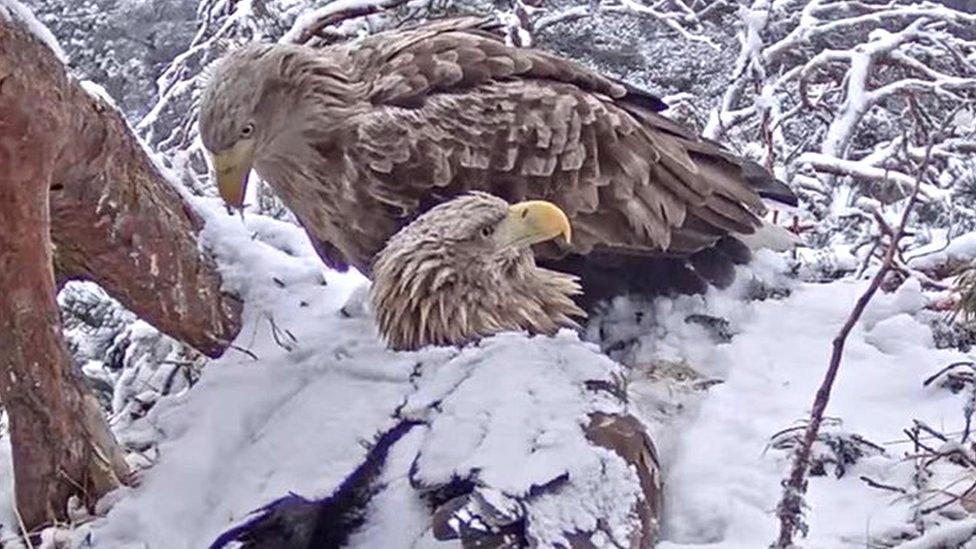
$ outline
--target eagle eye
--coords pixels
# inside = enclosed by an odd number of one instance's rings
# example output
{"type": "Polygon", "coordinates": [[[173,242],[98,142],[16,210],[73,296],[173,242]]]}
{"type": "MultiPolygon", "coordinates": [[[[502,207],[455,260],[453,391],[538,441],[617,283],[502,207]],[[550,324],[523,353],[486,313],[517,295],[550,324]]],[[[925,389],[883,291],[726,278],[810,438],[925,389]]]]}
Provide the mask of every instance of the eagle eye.
{"type": "Polygon", "coordinates": [[[248,123],[241,129],[240,136],[243,140],[249,138],[253,135],[255,127],[253,123],[248,123]]]}
{"type": "Polygon", "coordinates": [[[492,225],[488,225],[481,228],[480,234],[484,237],[487,238],[491,236],[492,235],[494,231],[494,227],[492,225]]]}

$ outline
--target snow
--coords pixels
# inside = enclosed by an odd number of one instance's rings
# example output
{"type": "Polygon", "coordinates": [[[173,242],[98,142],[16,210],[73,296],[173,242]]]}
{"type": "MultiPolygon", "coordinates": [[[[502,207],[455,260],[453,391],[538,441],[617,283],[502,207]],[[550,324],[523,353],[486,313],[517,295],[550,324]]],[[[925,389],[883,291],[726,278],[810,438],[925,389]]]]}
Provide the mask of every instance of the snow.
{"type": "Polygon", "coordinates": [[[896,355],[914,346],[926,348],[933,345],[932,335],[929,328],[916,322],[912,317],[906,314],[898,315],[881,321],[865,335],[865,341],[885,354],[896,355]]]}
{"type": "Polygon", "coordinates": [[[962,235],[947,242],[943,240],[926,247],[914,251],[914,257],[909,260],[909,265],[914,268],[923,270],[937,267],[941,265],[957,265],[971,262],[976,256],[976,232],[962,235]]]}
{"type": "Polygon", "coordinates": [[[113,97],[99,84],[90,80],[82,80],[78,82],[84,90],[91,96],[96,99],[103,102],[112,108],[121,112],[121,110],[113,97]]]}
{"type": "MultiPolygon", "coordinates": [[[[157,384],[167,368],[125,370],[114,382],[113,427],[121,442],[152,451],[130,454],[130,461],[143,467],[140,486],[118,490],[103,501],[110,512],[70,532],[48,530],[48,539],[71,537],[82,547],[199,548],[267,503],[293,491],[308,497],[327,496],[360,461],[376,436],[404,417],[424,420],[393,447],[365,524],[351,539],[352,547],[431,547],[430,511],[415,487],[475,474],[479,501],[529,519],[531,536],[546,546],[572,528],[592,529],[596,515],[609,522],[607,545],[622,540],[634,526],[631,505],[637,496],[635,474],[610,452],[587,445],[579,427],[592,410],[633,412],[645,422],[659,452],[665,481],[663,549],[766,547],[776,536],[775,510],[790,455],[775,434],[802,424],[825,370],[833,338],[867,282],[850,278],[824,283],[800,283],[785,276],[786,258],[765,252],[725,291],[644,303],[621,299],[589,326],[584,338],[599,342],[614,361],[568,332],[549,339],[507,333],[472,347],[393,354],[381,346],[371,320],[363,277],[324,270],[302,231],[287,223],[256,215],[231,216],[212,199],[202,199],[175,185],[207,221],[203,243],[217,254],[227,288],[246,299],[245,328],[223,358],[208,363],[197,385],[157,400],[146,418],[128,420],[125,413],[142,386],[157,384]],[[628,405],[580,388],[594,378],[625,385],[628,405]],[[571,480],[554,493],[528,498],[524,508],[513,499],[566,474],[571,480]],[[757,286],[789,296],[747,302],[757,286]]],[[[871,108],[902,116],[882,99],[906,88],[931,96],[973,83],[925,65],[931,57],[948,55],[930,44],[940,41],[971,49],[958,33],[929,35],[918,14],[963,28],[973,17],[928,5],[881,5],[875,14],[834,8],[841,3],[753,0],[743,11],[740,50],[719,108],[709,113],[705,134],[726,139],[755,157],[776,159],[776,172],[825,211],[811,224],[824,247],[798,250],[800,280],[820,280],[860,270],[874,221],[857,208],[896,218],[901,208],[865,194],[871,182],[910,187],[916,182],[908,165],[895,162],[902,138],[888,135],[871,108]],[[830,114],[822,127],[795,116],[796,84],[813,76],[807,99],[830,114]],[[872,70],[882,63],[907,63],[927,79],[908,79],[872,70]],[[749,129],[768,117],[774,131],[772,149],[749,129]],[[846,232],[843,224],[858,219],[861,228],[846,232]],[[849,38],[849,42],[820,39],[828,35],[849,38]]],[[[921,382],[947,364],[970,358],[958,351],[934,348],[929,307],[936,298],[912,278],[893,294],[879,294],[851,335],[828,412],[828,436],[861,436],[883,448],[847,465],[845,472],[810,479],[807,548],[891,546],[927,528],[904,548],[965,542],[976,528],[958,504],[946,515],[914,516],[915,498],[869,487],[860,476],[913,493],[913,446],[902,432],[917,419],[955,437],[961,430],[967,396],[921,382]]],[[[167,97],[191,96],[196,59],[209,59],[218,38],[275,38],[256,30],[251,2],[242,2],[223,20],[216,15],[224,3],[214,2],[192,46],[176,58],[159,82],[167,97]]],[[[945,241],[956,226],[919,227],[933,241],[906,253],[911,268],[924,271],[976,258],[976,232],[945,241]]],[[[656,17],[690,41],[724,37],[680,11],[682,3],[622,2],[601,10],[656,17]]],[[[922,186],[929,208],[960,210],[965,190],[939,159],[968,157],[948,139],[935,148],[939,179],[922,186]]],[[[389,5],[385,0],[340,0],[311,10],[303,0],[282,0],[289,13],[303,12],[281,41],[294,40],[314,22],[342,10],[389,5]]],[[[0,540],[16,525],[8,437],[0,440],[0,540]]],[[[21,20],[65,61],[55,39],[18,0],[0,0],[0,16],[21,20]]],[[[153,135],[176,136],[193,118],[167,120],[165,96],[138,126],[153,135]]],[[[923,490],[929,506],[945,500],[939,492],[970,471],[940,462],[923,490]]],[[[537,28],[592,9],[575,5],[537,22],[537,28]]],[[[127,333],[136,340],[158,337],[147,325],[136,322],[127,333]]],[[[166,361],[171,357],[164,341],[157,356],[126,356],[126,361],[166,361]]],[[[110,100],[97,84],[82,82],[89,94],[110,100]]],[[[346,21],[342,34],[352,36],[367,26],[346,21]]],[[[958,112],[960,126],[972,126],[972,114],[958,112]]],[[[940,447],[968,450],[953,439],[940,447]]],[[[826,444],[817,443],[816,453],[830,454],[826,444]]],[[[904,149],[917,156],[918,143],[904,149]]]]}
{"type": "Polygon", "coordinates": [[[203,239],[216,253],[228,286],[241,292],[246,301],[246,325],[234,345],[240,348],[207,365],[200,382],[189,391],[160,399],[146,417],[116,430],[122,440],[159,440],[157,463],[143,474],[140,485],[112,494],[118,501],[109,513],[77,531],[100,547],[192,548],[205,546],[252,511],[291,491],[311,498],[328,496],[366,455],[368,442],[401,419],[423,420],[424,426],[396,445],[385,474],[391,484],[372,503],[369,522],[354,540],[357,547],[377,547],[377,540],[401,539],[405,530],[418,539],[428,536],[429,516],[413,485],[435,486],[455,478],[476,477],[479,492],[500,498],[523,497],[531,536],[547,544],[576,529],[593,528],[596,515],[604,519],[607,532],[621,544],[639,525],[632,509],[641,493],[636,474],[616,453],[589,445],[582,428],[589,412],[624,413],[623,404],[603,393],[584,389],[586,381],[616,382],[623,368],[568,331],[553,338],[504,334],[465,349],[434,348],[408,354],[388,351],[377,336],[371,317],[361,306],[346,306],[350,296],[362,295],[362,276],[324,271],[300,228],[260,216],[231,216],[213,199],[197,199],[196,206],[208,220],[203,239]],[[530,496],[528,492],[569,475],[558,492],[530,496]],[[280,332],[275,341],[271,320],[280,332]]]}
{"type": "MultiPolygon", "coordinates": [[[[780,483],[788,467],[788,454],[767,448],[771,436],[805,417],[827,364],[833,338],[857,297],[863,292],[867,283],[846,280],[827,284],[802,284],[786,300],[757,302],[736,307],[731,318],[735,335],[729,344],[714,346],[701,334],[697,342],[686,334],[677,347],[689,360],[701,373],[726,373],[723,383],[713,386],[689,415],[676,423],[682,428],[673,443],[656,434],[665,462],[665,549],[713,546],[727,548],[767,546],[775,537],[777,524],[773,512],[781,494],[780,483]]],[[[910,516],[910,501],[893,499],[890,493],[870,488],[857,478],[863,474],[884,483],[904,486],[911,467],[898,454],[907,449],[902,431],[916,419],[951,430],[961,425],[961,401],[949,394],[922,387],[922,381],[943,366],[962,357],[955,351],[933,349],[929,329],[912,318],[907,311],[917,311],[924,299],[917,284],[906,284],[897,293],[878,296],[849,340],[842,369],[827,414],[844,420],[844,429],[883,445],[889,454],[862,459],[840,479],[813,477],[808,494],[810,534],[802,546],[816,548],[871,545],[867,537],[904,531],[910,516]]],[[[654,394],[648,381],[633,381],[630,392],[639,395],[638,408],[654,394]]],[[[681,312],[722,308],[725,298],[713,295],[694,306],[681,312]]]]}
{"type": "MultiPolygon", "coordinates": [[[[226,357],[208,364],[199,383],[188,391],[160,399],[147,417],[118,429],[119,436],[158,440],[156,464],[143,472],[140,486],[117,491],[109,514],[76,530],[75,541],[87,535],[97,547],[202,547],[257,508],[292,491],[307,497],[325,497],[360,463],[371,440],[403,418],[424,421],[394,446],[364,526],[350,540],[351,547],[433,546],[428,509],[415,490],[474,475],[479,498],[516,509],[513,500],[568,473],[570,480],[555,493],[525,499],[530,537],[552,543],[574,528],[590,529],[599,515],[619,544],[637,524],[630,511],[640,492],[634,471],[610,451],[588,446],[580,426],[592,411],[636,413],[648,426],[662,460],[665,489],[663,549],[762,547],[775,537],[774,513],[789,453],[769,446],[771,436],[804,418],[827,363],[831,340],[867,282],[843,280],[827,284],[801,284],[787,279],[783,257],[764,251],[729,290],[644,304],[621,299],[597,322],[607,342],[628,340],[627,369],[567,331],[553,338],[504,334],[465,348],[435,348],[399,354],[382,347],[363,300],[364,278],[323,270],[304,234],[294,226],[257,215],[231,216],[213,199],[195,199],[206,220],[205,241],[216,253],[228,285],[246,297],[245,328],[226,357]],[[587,380],[615,381],[626,377],[630,405],[581,388],[587,380]],[[742,295],[757,284],[792,291],[788,298],[746,302],[742,295]],[[688,321],[689,314],[727,318],[724,328],[688,321]]],[[[864,546],[867,536],[895,536],[907,530],[911,502],[865,485],[858,476],[900,486],[910,483],[911,464],[898,458],[907,448],[901,430],[917,419],[950,431],[962,425],[961,397],[921,384],[925,378],[962,355],[933,347],[928,326],[915,319],[929,302],[918,283],[910,280],[895,293],[878,295],[853,332],[828,415],[843,419],[843,430],[883,445],[887,452],[863,457],[841,478],[811,478],[808,547],[864,546]]]]}
{"type": "Polygon", "coordinates": [[[67,55],[61,47],[58,41],[47,27],[36,18],[32,11],[18,0],[0,0],[0,16],[12,21],[21,23],[43,43],[54,52],[57,58],[63,63],[67,64],[67,55]]]}
{"type": "Polygon", "coordinates": [[[320,21],[329,18],[346,11],[360,11],[381,10],[396,3],[390,0],[335,0],[322,7],[308,10],[299,15],[290,30],[279,41],[283,43],[298,42],[303,35],[320,21]]]}
{"type": "MultiPolygon", "coordinates": [[[[17,525],[18,521],[15,509],[13,475],[5,473],[13,469],[10,441],[9,436],[0,437],[0,471],[6,472],[0,475],[0,526],[0,545],[8,543],[16,543],[17,536],[11,533],[7,525],[17,525]]],[[[6,420],[5,413],[1,419],[6,420]]]]}
{"type": "Polygon", "coordinates": [[[509,496],[527,497],[530,490],[556,482],[566,474],[569,480],[556,495],[527,498],[526,511],[530,518],[529,537],[549,543],[567,543],[562,532],[594,530],[597,516],[605,521],[611,533],[621,533],[614,541],[624,546],[629,532],[639,526],[630,512],[640,497],[637,475],[613,452],[592,447],[579,429],[589,412],[624,413],[623,404],[600,393],[581,392],[587,381],[602,381],[613,384],[623,369],[589,345],[582,344],[575,335],[565,332],[554,338],[527,338],[518,334],[500,334],[479,347],[466,349],[451,361],[428,373],[426,364],[419,371],[420,387],[410,395],[401,411],[408,418],[426,420],[430,426],[415,463],[414,480],[428,486],[448,483],[453,478],[477,477],[479,485],[509,496]]]}
{"type": "Polygon", "coordinates": [[[948,525],[942,528],[928,532],[924,535],[917,539],[900,545],[900,549],[929,549],[935,547],[949,547],[953,545],[961,547],[968,547],[961,544],[968,543],[976,532],[976,519],[965,519],[948,525]]]}

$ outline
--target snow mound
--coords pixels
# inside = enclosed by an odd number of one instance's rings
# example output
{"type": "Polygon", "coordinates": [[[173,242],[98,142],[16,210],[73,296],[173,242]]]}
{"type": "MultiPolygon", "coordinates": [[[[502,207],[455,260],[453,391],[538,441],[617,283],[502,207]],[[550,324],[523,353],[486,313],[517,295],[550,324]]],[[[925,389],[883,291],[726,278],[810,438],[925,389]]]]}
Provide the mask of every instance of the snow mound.
{"type": "MultiPolygon", "coordinates": [[[[661,456],[665,484],[662,549],[687,549],[707,546],[734,549],[766,546],[776,538],[778,524],[774,513],[789,466],[789,447],[772,447],[773,435],[798,426],[807,415],[828,364],[832,340],[869,282],[843,280],[826,284],[801,284],[785,299],[742,303],[730,310],[727,298],[720,294],[656,304],[659,325],[676,326],[639,351],[643,369],[632,373],[629,390],[634,408],[650,426],[661,456]],[[707,331],[687,326],[682,320],[693,314],[712,315],[725,309],[732,338],[717,345],[707,331]],[[660,379],[680,370],[682,382],[660,379]]],[[[902,432],[917,420],[955,434],[963,423],[962,407],[967,397],[923,385],[923,381],[949,363],[967,359],[960,352],[932,348],[930,328],[912,316],[929,302],[917,283],[907,282],[895,293],[878,295],[850,336],[826,415],[843,422],[843,432],[877,446],[846,465],[841,475],[811,476],[807,498],[810,533],[801,545],[816,549],[892,544],[913,530],[912,499],[868,486],[860,477],[912,491],[913,462],[902,458],[912,445],[902,432]]],[[[933,477],[931,488],[946,486],[961,473],[958,468],[933,477]]],[[[817,443],[818,450],[835,459],[830,447],[817,443]]],[[[945,519],[932,516],[931,528],[945,519]]],[[[821,434],[835,434],[831,428],[821,434]]]]}
{"type": "Polygon", "coordinates": [[[117,502],[107,515],[78,530],[75,538],[92,540],[98,547],[198,548],[210,544],[220,533],[248,518],[253,511],[291,492],[314,499],[330,496],[365,458],[376,437],[404,420],[422,422],[392,448],[378,494],[370,501],[366,524],[351,540],[359,547],[407,547],[409,540],[432,540],[429,494],[459,480],[469,483],[479,499],[512,508],[515,517],[527,525],[526,535],[546,545],[565,540],[566,532],[598,532],[598,539],[624,544],[642,526],[634,509],[643,492],[635,469],[613,451],[591,444],[584,429],[591,413],[625,414],[621,394],[622,367],[568,331],[553,338],[503,334],[466,348],[433,348],[407,353],[389,352],[377,337],[372,318],[360,309],[350,314],[347,299],[362,293],[362,276],[324,271],[299,227],[257,216],[231,217],[214,201],[205,199],[196,203],[208,222],[204,240],[215,251],[228,285],[246,297],[245,327],[226,356],[207,365],[199,382],[190,390],[160,399],[146,417],[121,428],[120,438],[157,439],[158,462],[144,472],[140,486],[122,489],[110,497],[117,502]]]}
{"type": "Polygon", "coordinates": [[[449,484],[454,479],[474,479],[477,485],[497,494],[520,498],[526,508],[529,538],[542,545],[569,544],[565,533],[596,531],[598,518],[613,544],[625,545],[640,525],[633,512],[642,495],[636,473],[613,451],[593,447],[581,428],[590,413],[626,414],[621,400],[605,391],[586,390],[587,386],[616,386],[624,373],[620,366],[565,331],[561,336],[528,338],[514,334],[502,334],[464,352],[445,365],[423,366],[419,372],[421,383],[400,411],[405,417],[425,421],[429,426],[420,447],[411,476],[415,485],[431,487],[449,484]],[[559,486],[555,491],[541,491],[548,486],[559,486]]]}
{"type": "Polygon", "coordinates": [[[908,314],[903,313],[880,322],[871,329],[865,336],[865,341],[876,347],[882,352],[886,354],[896,355],[908,350],[914,346],[926,348],[932,346],[933,342],[930,328],[920,324],[908,314]]]}

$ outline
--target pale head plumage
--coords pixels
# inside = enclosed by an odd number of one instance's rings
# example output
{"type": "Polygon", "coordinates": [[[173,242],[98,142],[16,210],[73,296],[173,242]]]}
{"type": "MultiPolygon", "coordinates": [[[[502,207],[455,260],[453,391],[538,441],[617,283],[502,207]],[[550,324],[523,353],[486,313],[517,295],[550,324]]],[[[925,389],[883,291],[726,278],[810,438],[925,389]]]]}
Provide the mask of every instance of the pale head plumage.
{"type": "Polygon", "coordinates": [[[283,75],[283,62],[292,51],[293,47],[262,44],[251,44],[230,52],[208,70],[207,83],[202,93],[199,125],[201,140],[206,149],[214,153],[230,150],[242,139],[253,139],[263,145],[270,143],[275,135],[282,130],[280,126],[287,110],[281,108],[280,93],[285,90],[279,83],[283,75]]]}
{"type": "Polygon", "coordinates": [[[211,155],[221,195],[230,206],[241,207],[245,191],[248,173],[253,168],[269,180],[294,179],[298,173],[307,178],[311,177],[302,159],[310,156],[304,131],[326,124],[336,114],[329,109],[349,104],[343,95],[354,91],[355,86],[347,86],[341,75],[343,70],[327,57],[316,55],[309,49],[298,45],[270,44],[250,44],[228,54],[209,68],[206,85],[201,96],[199,122],[201,142],[211,155]]]}
{"type": "Polygon", "coordinates": [[[394,235],[376,258],[373,268],[372,301],[380,331],[391,347],[401,350],[411,350],[427,345],[461,344],[503,331],[525,331],[535,334],[552,334],[562,327],[576,327],[573,317],[586,316],[571,298],[581,292],[576,277],[536,266],[530,245],[564,234],[568,238],[568,221],[560,210],[549,203],[533,201],[510,205],[506,201],[485,193],[471,193],[436,206],[394,235]]]}

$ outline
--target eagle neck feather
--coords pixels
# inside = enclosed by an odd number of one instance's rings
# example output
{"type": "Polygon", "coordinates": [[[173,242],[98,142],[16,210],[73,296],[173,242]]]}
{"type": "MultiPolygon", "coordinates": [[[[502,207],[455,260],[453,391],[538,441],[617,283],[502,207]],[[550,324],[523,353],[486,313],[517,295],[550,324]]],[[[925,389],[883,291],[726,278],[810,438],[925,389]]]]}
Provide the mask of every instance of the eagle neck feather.
{"type": "Polygon", "coordinates": [[[381,333],[392,347],[399,350],[414,350],[425,345],[452,345],[470,342],[503,331],[524,331],[534,334],[552,335],[562,327],[579,327],[572,318],[586,316],[571,298],[580,293],[580,287],[575,277],[536,266],[529,250],[520,252],[506,268],[504,275],[484,269],[477,273],[466,273],[438,255],[437,247],[432,245],[426,254],[392,254],[380,257],[373,269],[374,278],[372,299],[381,333]]]}

